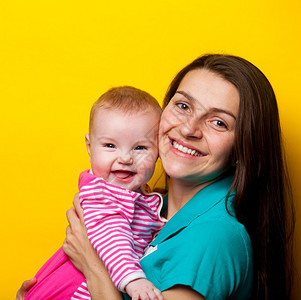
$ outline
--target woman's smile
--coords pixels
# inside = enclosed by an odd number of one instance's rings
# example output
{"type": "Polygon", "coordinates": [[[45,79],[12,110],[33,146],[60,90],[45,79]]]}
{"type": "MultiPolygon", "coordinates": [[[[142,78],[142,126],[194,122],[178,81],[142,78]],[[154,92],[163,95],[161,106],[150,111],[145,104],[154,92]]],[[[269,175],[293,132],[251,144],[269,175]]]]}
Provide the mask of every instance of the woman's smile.
{"type": "Polygon", "coordinates": [[[192,158],[204,156],[206,155],[199,150],[188,144],[187,144],[184,142],[174,138],[173,139],[169,138],[171,143],[171,146],[172,148],[178,150],[176,151],[172,150],[176,153],[179,152],[181,152],[181,154],[188,154],[183,157],[185,157],[192,158]]]}
{"type": "Polygon", "coordinates": [[[234,142],[236,118],[238,114],[239,102],[239,94],[237,89],[234,85],[212,72],[202,69],[196,69],[187,73],[183,79],[174,95],[163,112],[161,119],[160,126],[159,150],[163,166],[167,174],[173,178],[183,179],[186,181],[207,181],[217,177],[231,165],[231,155],[234,142]]]}

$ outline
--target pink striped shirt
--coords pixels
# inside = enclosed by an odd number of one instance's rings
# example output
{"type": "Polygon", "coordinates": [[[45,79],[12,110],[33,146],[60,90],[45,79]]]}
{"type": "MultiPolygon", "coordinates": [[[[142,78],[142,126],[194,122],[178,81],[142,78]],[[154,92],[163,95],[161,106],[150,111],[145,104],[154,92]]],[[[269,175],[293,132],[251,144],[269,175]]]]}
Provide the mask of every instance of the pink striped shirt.
{"type": "MultiPolygon", "coordinates": [[[[162,199],[160,195],[155,193],[150,194],[133,192],[107,183],[86,171],[80,175],[79,184],[81,205],[84,211],[84,216],[89,238],[94,247],[105,264],[116,286],[121,290],[133,279],[145,277],[138,260],[142,255],[145,248],[164,224],[159,216],[162,205],[162,199]]],[[[32,300],[48,299],[59,300],[63,299],[84,300],[91,299],[84,277],[73,265],[61,248],[43,265],[36,275],[37,282],[34,286],[26,295],[25,299],[32,300]]]]}
{"type": "Polygon", "coordinates": [[[107,183],[104,179],[92,175],[89,171],[85,171],[80,176],[79,182],[80,198],[80,202],[84,212],[84,219],[87,230],[88,237],[99,256],[103,261],[114,283],[119,290],[124,291],[125,286],[132,280],[145,277],[140,265],[140,258],[143,254],[145,249],[164,224],[160,216],[160,212],[163,203],[161,195],[154,193],[148,194],[131,191],[124,188],[107,183]]]}

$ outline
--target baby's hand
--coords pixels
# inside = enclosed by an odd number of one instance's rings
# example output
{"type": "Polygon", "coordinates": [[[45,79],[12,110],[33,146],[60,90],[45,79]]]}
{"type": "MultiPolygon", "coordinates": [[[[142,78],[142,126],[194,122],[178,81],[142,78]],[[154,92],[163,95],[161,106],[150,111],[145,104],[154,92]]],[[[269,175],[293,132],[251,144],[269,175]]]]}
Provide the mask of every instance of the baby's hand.
{"type": "Polygon", "coordinates": [[[127,293],[132,299],[133,300],[163,300],[163,297],[160,291],[149,281],[145,279],[137,279],[127,284],[125,289],[127,293]]]}

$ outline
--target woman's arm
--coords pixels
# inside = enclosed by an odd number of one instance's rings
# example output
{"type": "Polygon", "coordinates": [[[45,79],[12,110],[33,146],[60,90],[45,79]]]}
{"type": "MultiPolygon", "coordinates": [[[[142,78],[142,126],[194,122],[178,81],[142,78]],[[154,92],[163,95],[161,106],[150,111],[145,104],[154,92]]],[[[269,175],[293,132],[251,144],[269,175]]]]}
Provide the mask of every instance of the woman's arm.
{"type": "Polygon", "coordinates": [[[87,287],[93,300],[103,300],[101,299],[118,300],[123,298],[114,285],[105,267],[87,237],[86,228],[84,224],[82,210],[79,203],[78,195],[76,195],[74,199],[74,207],[67,211],[67,217],[69,224],[66,231],[66,238],[63,245],[63,250],[77,269],[83,273],[87,281],[87,287]]]}

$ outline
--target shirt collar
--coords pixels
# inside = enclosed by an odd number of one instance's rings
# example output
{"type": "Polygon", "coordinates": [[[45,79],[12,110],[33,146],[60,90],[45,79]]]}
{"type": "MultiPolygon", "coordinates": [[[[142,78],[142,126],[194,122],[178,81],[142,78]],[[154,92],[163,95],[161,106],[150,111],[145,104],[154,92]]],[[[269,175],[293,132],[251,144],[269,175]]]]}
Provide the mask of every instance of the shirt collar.
{"type": "MultiPolygon", "coordinates": [[[[231,186],[233,179],[232,175],[224,178],[212,183],[201,190],[178,211],[166,224],[161,230],[157,236],[150,245],[154,246],[167,239],[169,236],[174,234],[178,231],[188,226],[188,224],[196,218],[204,213],[224,199],[227,195],[231,186]]],[[[229,195],[233,196],[234,192],[229,195]]],[[[235,213],[229,209],[233,214],[235,213]]]]}

